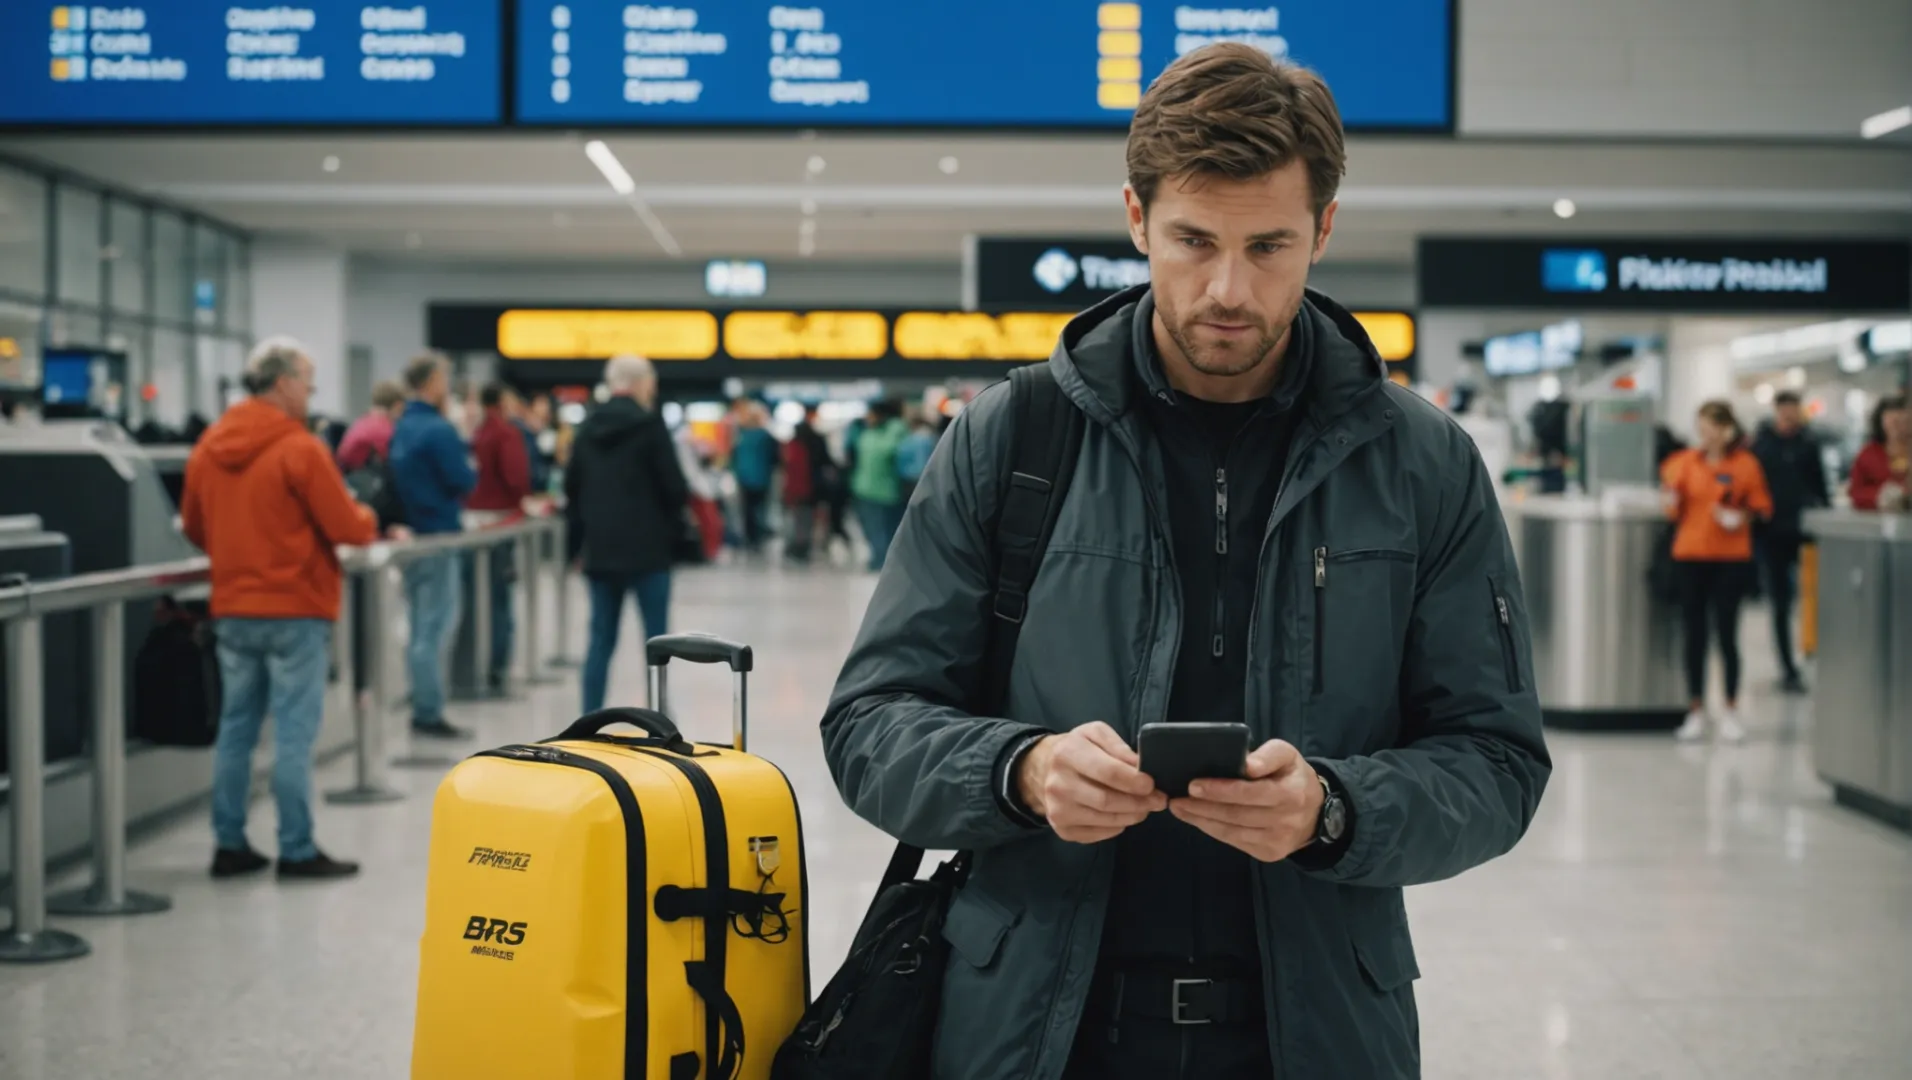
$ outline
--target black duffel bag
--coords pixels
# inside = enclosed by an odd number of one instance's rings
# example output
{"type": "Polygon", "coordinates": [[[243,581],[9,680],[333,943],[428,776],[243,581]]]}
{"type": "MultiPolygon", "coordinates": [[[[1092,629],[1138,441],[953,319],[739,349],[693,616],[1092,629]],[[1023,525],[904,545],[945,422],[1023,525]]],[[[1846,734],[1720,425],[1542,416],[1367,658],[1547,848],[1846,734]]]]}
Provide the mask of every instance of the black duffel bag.
{"type": "Polygon", "coordinates": [[[968,874],[969,855],[963,852],[937,868],[927,880],[915,878],[925,851],[899,843],[842,967],[808,1009],[775,1058],[771,1080],[926,1080],[931,1074],[931,1048],[940,1010],[942,982],[949,949],[941,933],[951,899],[968,874]]]}
{"type": "Polygon", "coordinates": [[[214,636],[214,624],[203,602],[180,603],[166,596],[160,600],[153,627],[135,656],[132,735],[156,745],[182,747],[208,747],[216,742],[222,703],[222,687],[214,636]]]}

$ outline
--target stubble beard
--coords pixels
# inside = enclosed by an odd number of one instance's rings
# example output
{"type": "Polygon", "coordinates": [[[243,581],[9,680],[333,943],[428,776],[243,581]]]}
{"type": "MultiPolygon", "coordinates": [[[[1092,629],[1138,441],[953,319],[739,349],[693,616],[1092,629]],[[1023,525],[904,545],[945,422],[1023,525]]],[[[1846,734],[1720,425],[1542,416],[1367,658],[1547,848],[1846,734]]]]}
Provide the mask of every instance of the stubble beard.
{"type": "Polygon", "coordinates": [[[1191,367],[1203,376],[1229,378],[1250,374],[1260,368],[1286,339],[1300,310],[1299,302],[1272,330],[1266,323],[1242,313],[1203,310],[1184,320],[1163,320],[1170,336],[1191,367]],[[1194,339],[1193,331],[1196,324],[1210,321],[1229,323],[1253,323],[1261,333],[1245,350],[1199,346],[1194,339]]]}

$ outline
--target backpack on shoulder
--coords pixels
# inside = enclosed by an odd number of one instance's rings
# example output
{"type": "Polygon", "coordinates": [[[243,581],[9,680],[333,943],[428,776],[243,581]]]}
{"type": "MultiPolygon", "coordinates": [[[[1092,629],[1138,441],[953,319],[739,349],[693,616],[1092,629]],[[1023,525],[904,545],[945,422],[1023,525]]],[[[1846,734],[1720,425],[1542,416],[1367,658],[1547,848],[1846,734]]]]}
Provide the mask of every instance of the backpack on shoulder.
{"type": "Polygon", "coordinates": [[[381,532],[395,525],[404,524],[404,513],[388,458],[374,450],[365,464],[344,474],[344,480],[354,498],[374,511],[381,532]]]}
{"type": "MultiPolygon", "coordinates": [[[[925,849],[898,843],[842,967],[807,1011],[776,1057],[771,1080],[917,1080],[931,1076],[931,1057],[948,946],[941,933],[951,898],[966,880],[971,855],[962,851],[919,880],[925,849]]],[[[1047,364],[1016,368],[1010,375],[1012,430],[1008,470],[998,478],[998,511],[993,529],[994,601],[980,711],[998,711],[1007,696],[1009,673],[1034,580],[1074,475],[1087,420],[1057,384],[1047,364]]]]}

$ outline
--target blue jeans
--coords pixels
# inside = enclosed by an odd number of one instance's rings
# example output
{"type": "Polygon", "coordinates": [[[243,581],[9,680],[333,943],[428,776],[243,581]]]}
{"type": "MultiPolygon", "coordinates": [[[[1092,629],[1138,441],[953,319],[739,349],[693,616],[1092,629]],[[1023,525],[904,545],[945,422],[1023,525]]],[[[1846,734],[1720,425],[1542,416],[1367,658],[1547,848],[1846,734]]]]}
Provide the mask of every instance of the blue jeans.
{"type": "Polygon", "coordinates": [[[668,633],[668,613],[671,589],[671,572],[661,571],[629,575],[587,575],[590,606],[590,635],[582,672],[584,712],[588,714],[603,708],[610,663],[616,648],[624,598],[628,592],[635,595],[647,639],[668,633]]]}
{"type": "Polygon", "coordinates": [[[271,784],[277,806],[279,859],[297,861],[315,857],[310,808],[312,749],[321,724],[329,666],[332,624],[324,620],[228,618],[216,622],[217,655],[222,681],[222,709],[216,743],[211,814],[218,848],[230,850],[247,849],[246,823],[252,773],[252,757],[268,710],[274,721],[274,761],[271,784]]]}
{"type": "Polygon", "coordinates": [[[880,572],[886,561],[888,552],[902,521],[905,505],[881,503],[866,499],[858,499],[856,503],[859,520],[871,549],[869,569],[880,572]]]}
{"type": "Polygon", "coordinates": [[[460,554],[453,553],[423,557],[404,566],[403,574],[410,614],[410,638],[406,649],[411,689],[411,704],[414,725],[442,723],[445,697],[443,661],[447,644],[461,614],[460,554]]]}

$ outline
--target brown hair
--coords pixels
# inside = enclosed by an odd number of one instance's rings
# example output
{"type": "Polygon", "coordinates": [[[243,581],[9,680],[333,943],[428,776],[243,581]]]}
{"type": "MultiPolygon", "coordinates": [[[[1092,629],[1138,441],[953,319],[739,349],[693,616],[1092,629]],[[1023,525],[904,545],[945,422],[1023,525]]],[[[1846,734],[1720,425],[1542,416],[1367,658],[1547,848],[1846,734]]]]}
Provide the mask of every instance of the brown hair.
{"type": "Polygon", "coordinates": [[[408,389],[414,393],[423,389],[440,369],[449,370],[449,364],[444,357],[434,353],[425,353],[416,357],[409,362],[404,372],[403,380],[408,389]]]}
{"type": "Polygon", "coordinates": [[[1731,405],[1723,400],[1711,400],[1702,404],[1698,410],[1698,415],[1718,426],[1731,428],[1734,434],[1728,449],[1736,449],[1743,445],[1745,438],[1745,433],[1731,405]]]}
{"type": "Polygon", "coordinates": [[[1880,399],[1871,416],[1868,431],[1868,438],[1870,442],[1884,445],[1886,441],[1884,426],[1884,416],[1889,412],[1907,409],[1909,404],[1907,394],[1888,394],[1880,399]]]}
{"type": "Polygon", "coordinates": [[[1268,174],[1299,158],[1307,165],[1316,222],[1338,191],[1346,166],[1344,129],[1333,95],[1320,76],[1308,68],[1276,61],[1250,45],[1224,42],[1193,50],[1172,63],[1146,90],[1133,117],[1127,144],[1128,181],[1146,211],[1163,179],[1188,174],[1207,174],[1244,182],[1268,174]]]}
{"type": "Polygon", "coordinates": [[[405,401],[406,395],[405,388],[395,381],[385,380],[375,384],[372,393],[372,406],[385,412],[405,401]]]}

